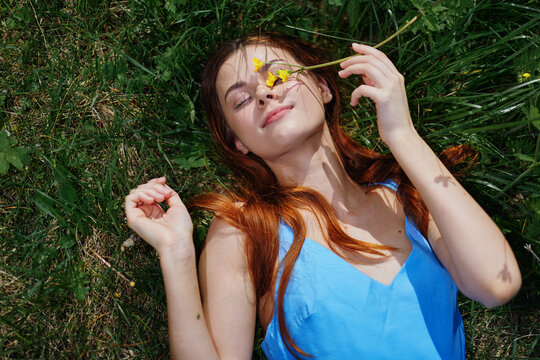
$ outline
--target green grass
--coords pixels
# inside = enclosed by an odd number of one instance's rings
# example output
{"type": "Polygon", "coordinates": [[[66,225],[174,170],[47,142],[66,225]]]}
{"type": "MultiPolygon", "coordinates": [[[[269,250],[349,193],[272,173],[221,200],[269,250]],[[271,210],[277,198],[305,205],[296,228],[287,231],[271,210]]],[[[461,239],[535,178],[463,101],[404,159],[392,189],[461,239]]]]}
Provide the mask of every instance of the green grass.
{"type": "MultiPolygon", "coordinates": [[[[0,146],[0,173],[7,163],[9,169],[0,176],[0,349],[1,358],[168,358],[165,296],[157,256],[142,240],[136,238],[133,247],[123,248],[121,244],[132,236],[126,225],[122,207],[124,197],[136,184],[164,174],[185,199],[229,182],[228,173],[215,159],[200,102],[200,72],[207,56],[219,42],[242,34],[271,30],[286,32],[320,43],[335,58],[351,54],[347,38],[374,44],[391,34],[417,11],[412,4],[424,4],[422,0],[361,0],[306,1],[114,0],[0,1],[0,132],[8,131],[10,142],[0,146]],[[136,284],[133,288],[93,254],[98,254],[136,284]],[[1,156],[10,152],[11,163],[1,156]]],[[[530,244],[533,252],[540,255],[539,76],[539,35],[540,13],[534,0],[513,2],[461,1],[458,8],[449,0],[415,23],[413,28],[382,48],[405,74],[412,117],[418,129],[437,152],[452,144],[468,143],[479,151],[479,163],[462,182],[504,231],[515,252],[523,274],[523,288],[514,300],[504,306],[489,310],[464,297],[458,301],[465,320],[468,359],[521,359],[539,357],[539,261],[523,247],[530,244]]],[[[366,101],[360,108],[344,107],[345,126],[364,146],[387,152],[376,134],[373,105],[366,101]]],[[[209,218],[201,215],[196,218],[196,242],[200,249],[209,218]]],[[[354,80],[341,81],[344,94],[352,92],[354,80]]],[[[257,342],[253,357],[263,357],[257,342]]]]}

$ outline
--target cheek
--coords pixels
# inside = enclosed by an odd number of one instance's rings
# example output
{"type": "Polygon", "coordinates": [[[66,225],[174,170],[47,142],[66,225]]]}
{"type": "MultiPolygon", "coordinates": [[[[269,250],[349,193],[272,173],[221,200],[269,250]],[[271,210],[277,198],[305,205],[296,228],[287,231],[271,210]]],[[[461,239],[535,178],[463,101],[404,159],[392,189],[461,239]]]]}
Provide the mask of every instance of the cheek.
{"type": "Polygon", "coordinates": [[[299,98],[297,105],[299,105],[299,110],[303,111],[309,117],[317,116],[322,115],[320,116],[324,117],[324,111],[325,113],[324,103],[321,96],[315,93],[310,90],[306,89],[299,98]]]}
{"type": "Polygon", "coordinates": [[[308,78],[304,77],[297,82],[297,86],[295,86],[290,90],[295,92],[299,100],[304,103],[309,104],[308,110],[315,110],[310,106],[315,106],[324,108],[324,103],[323,101],[320,87],[308,78]]]}
{"type": "Polygon", "coordinates": [[[256,126],[254,126],[253,112],[252,109],[246,108],[238,112],[236,112],[232,115],[226,117],[228,126],[234,136],[247,145],[251,142],[256,141],[257,136],[258,132],[256,126]]]}

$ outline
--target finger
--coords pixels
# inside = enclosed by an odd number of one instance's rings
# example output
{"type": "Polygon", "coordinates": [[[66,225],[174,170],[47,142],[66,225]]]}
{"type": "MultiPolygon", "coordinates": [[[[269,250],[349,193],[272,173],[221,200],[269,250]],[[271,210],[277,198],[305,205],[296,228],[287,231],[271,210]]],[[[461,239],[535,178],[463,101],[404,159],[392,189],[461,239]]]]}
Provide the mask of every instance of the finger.
{"type": "Polygon", "coordinates": [[[143,192],[139,192],[135,194],[137,196],[139,205],[141,203],[146,205],[147,204],[152,204],[157,202],[159,201],[156,201],[155,197],[147,193],[143,192]]]}
{"type": "Polygon", "coordinates": [[[345,69],[355,64],[370,64],[378,68],[382,72],[386,74],[391,74],[395,72],[393,68],[389,68],[385,63],[373,55],[358,55],[340,64],[343,69],[345,69]]]}
{"type": "Polygon", "coordinates": [[[388,68],[396,72],[398,72],[397,68],[395,66],[391,60],[386,56],[386,54],[379,50],[373,47],[365,45],[354,43],[353,43],[352,47],[354,51],[358,52],[359,53],[369,54],[374,56],[384,63],[385,63],[388,68]]]}
{"type": "Polygon", "coordinates": [[[141,236],[140,229],[145,227],[143,226],[147,221],[147,215],[144,210],[139,207],[140,205],[134,197],[130,195],[126,197],[124,207],[125,205],[125,210],[127,225],[138,234],[141,236]]]}
{"type": "Polygon", "coordinates": [[[375,86],[374,80],[373,82],[370,78],[363,74],[362,77],[363,80],[366,85],[371,86],[375,86]]]}
{"type": "Polygon", "coordinates": [[[137,188],[137,190],[129,195],[132,200],[140,205],[144,205],[151,204],[159,202],[164,201],[165,195],[158,192],[151,188],[137,188]]]}
{"type": "Polygon", "coordinates": [[[364,64],[354,64],[338,72],[338,75],[342,78],[346,78],[353,74],[360,75],[366,75],[373,81],[374,81],[376,86],[381,86],[385,84],[388,80],[388,79],[380,69],[373,65],[368,63],[364,64]]]}
{"type": "MultiPolygon", "coordinates": [[[[352,47],[354,51],[360,54],[367,55],[372,55],[381,61],[393,72],[399,72],[395,66],[389,58],[381,51],[370,46],[365,45],[361,44],[353,43],[352,47]]],[[[350,59],[343,62],[343,63],[347,63],[349,61],[354,59],[354,57],[350,59]]]]}
{"type": "Polygon", "coordinates": [[[352,106],[356,106],[359,102],[360,98],[364,97],[368,97],[377,103],[380,99],[381,95],[381,91],[378,89],[374,87],[366,85],[361,85],[352,92],[350,105],[352,106]]]}
{"type": "Polygon", "coordinates": [[[160,192],[153,188],[149,188],[142,191],[143,193],[144,194],[150,197],[156,202],[161,202],[165,200],[166,195],[160,192]]]}
{"type": "Polygon", "coordinates": [[[126,213],[136,208],[137,206],[137,201],[135,197],[131,194],[125,197],[124,206],[126,213]]]}
{"type": "Polygon", "coordinates": [[[171,191],[175,191],[171,188],[166,184],[162,185],[167,189],[171,191]]]}
{"type": "Polygon", "coordinates": [[[134,194],[130,195],[128,195],[125,199],[124,206],[126,217],[128,221],[128,225],[130,224],[132,220],[139,217],[144,216],[144,212],[140,209],[141,203],[138,195],[134,194]]]}
{"type": "Polygon", "coordinates": [[[148,183],[155,183],[164,184],[166,182],[166,178],[164,175],[163,177],[155,178],[151,179],[148,183]]]}
{"type": "Polygon", "coordinates": [[[169,188],[169,187],[162,184],[149,184],[142,189],[151,189],[160,193],[167,195],[173,190],[169,188]]]}
{"type": "Polygon", "coordinates": [[[174,191],[171,190],[170,194],[167,196],[165,196],[165,199],[170,207],[185,207],[185,206],[178,194],[174,191]]]}
{"type": "Polygon", "coordinates": [[[166,195],[171,191],[173,190],[168,187],[169,186],[155,182],[150,182],[145,184],[139,185],[136,190],[146,190],[151,189],[159,192],[166,195]]]}

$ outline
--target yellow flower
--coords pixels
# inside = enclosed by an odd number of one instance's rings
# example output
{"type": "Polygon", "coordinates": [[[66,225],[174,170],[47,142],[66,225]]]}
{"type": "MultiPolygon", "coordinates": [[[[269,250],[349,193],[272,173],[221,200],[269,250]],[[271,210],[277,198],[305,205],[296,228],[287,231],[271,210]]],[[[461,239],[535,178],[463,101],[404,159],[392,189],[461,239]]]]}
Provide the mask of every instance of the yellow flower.
{"type": "Polygon", "coordinates": [[[255,67],[254,70],[254,72],[258,72],[259,70],[262,66],[264,64],[263,61],[260,60],[256,58],[254,58],[252,59],[255,67]]]}
{"type": "Polygon", "coordinates": [[[273,87],[275,82],[278,78],[272,72],[268,72],[268,77],[266,83],[267,86],[272,87],[273,87]]]}
{"type": "Polygon", "coordinates": [[[530,73],[523,73],[522,76],[523,78],[528,79],[532,76],[531,75],[530,73]]]}
{"type": "Polygon", "coordinates": [[[276,71],[276,73],[283,82],[287,81],[288,78],[291,74],[289,70],[280,70],[276,71]]]}

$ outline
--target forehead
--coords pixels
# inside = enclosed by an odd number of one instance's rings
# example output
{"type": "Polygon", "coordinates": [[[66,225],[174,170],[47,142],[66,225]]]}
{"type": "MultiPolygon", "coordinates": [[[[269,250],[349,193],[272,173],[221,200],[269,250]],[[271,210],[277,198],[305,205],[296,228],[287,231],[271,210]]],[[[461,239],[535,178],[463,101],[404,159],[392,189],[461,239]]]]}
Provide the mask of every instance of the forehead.
{"type": "Polygon", "coordinates": [[[216,81],[216,87],[219,94],[222,96],[228,87],[239,81],[249,82],[257,78],[258,74],[254,72],[253,57],[266,62],[278,59],[284,60],[289,63],[297,63],[289,52],[277,47],[265,44],[250,44],[236,51],[229,56],[219,69],[216,81]]]}

